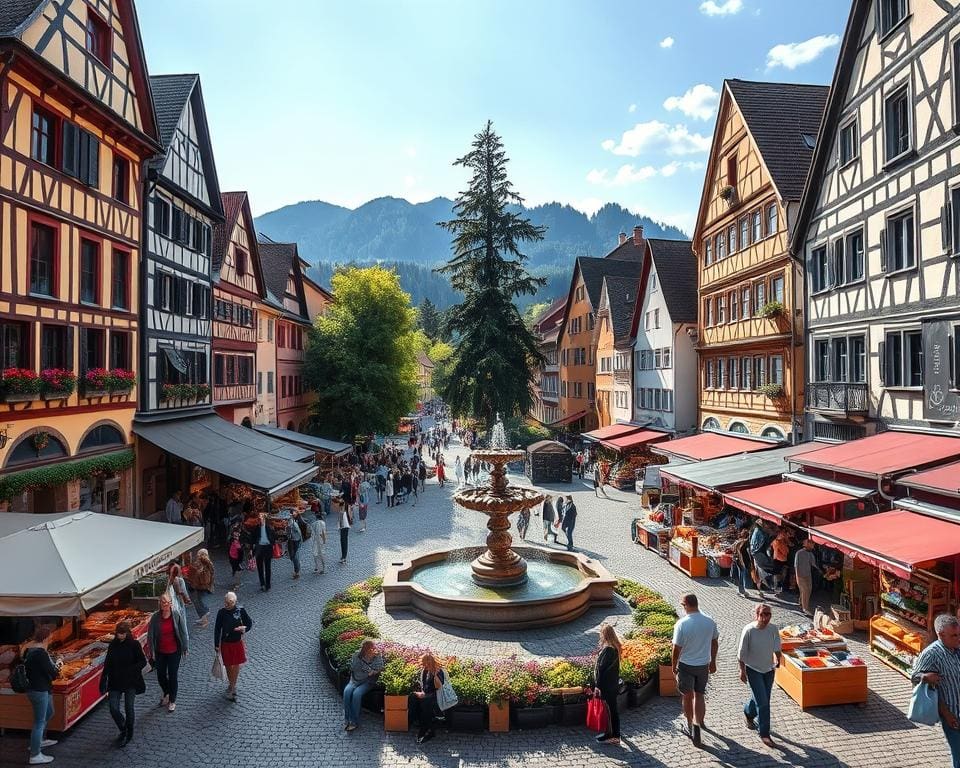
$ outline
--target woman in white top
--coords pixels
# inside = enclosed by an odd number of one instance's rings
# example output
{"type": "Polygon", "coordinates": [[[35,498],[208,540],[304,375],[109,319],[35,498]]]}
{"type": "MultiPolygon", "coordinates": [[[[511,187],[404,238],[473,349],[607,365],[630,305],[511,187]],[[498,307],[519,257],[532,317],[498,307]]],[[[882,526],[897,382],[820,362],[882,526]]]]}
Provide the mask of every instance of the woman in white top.
{"type": "Polygon", "coordinates": [[[464,481],[464,471],[460,456],[457,456],[455,464],[455,475],[457,482],[458,487],[462,486],[464,481]]]}
{"type": "Polygon", "coordinates": [[[348,503],[342,501],[338,514],[338,524],[340,536],[341,552],[340,564],[345,564],[347,559],[348,545],[348,540],[352,519],[348,503]]]}
{"type": "Polygon", "coordinates": [[[387,498],[387,504],[388,508],[394,506],[394,472],[388,472],[385,487],[385,491],[387,498]]]}
{"type": "Polygon", "coordinates": [[[757,730],[764,744],[770,747],[776,747],[770,736],[770,700],[776,669],[782,661],[779,628],[771,623],[772,611],[768,604],[760,603],[755,608],[755,621],[744,627],[741,634],[738,653],[741,681],[749,685],[752,695],[743,707],[747,728],[757,730]]]}

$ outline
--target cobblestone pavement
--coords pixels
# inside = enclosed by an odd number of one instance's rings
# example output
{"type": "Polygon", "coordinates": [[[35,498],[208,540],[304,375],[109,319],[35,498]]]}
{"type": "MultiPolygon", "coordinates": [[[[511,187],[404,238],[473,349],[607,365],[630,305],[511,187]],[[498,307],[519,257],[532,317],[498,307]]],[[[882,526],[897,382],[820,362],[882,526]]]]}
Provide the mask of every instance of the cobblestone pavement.
{"type": "MultiPolygon", "coordinates": [[[[293,582],[289,560],[274,562],[274,587],[268,595],[258,592],[255,575],[245,574],[240,597],[256,624],[248,639],[250,662],[242,668],[237,704],[224,700],[224,684],[210,680],[212,627],[192,632],[190,654],[183,662],[177,712],[171,714],[157,707],[159,694],[154,674],[147,676],[147,693],[139,698],[135,740],[122,751],[114,747],[115,728],[104,703],[48,751],[59,765],[95,768],[298,766],[416,766],[506,768],[633,766],[732,766],[739,768],[786,765],[891,768],[950,765],[940,729],[913,726],[903,715],[911,691],[907,681],[870,658],[870,699],[866,705],[819,708],[803,713],[778,687],[773,690],[773,732],[783,750],[770,751],[744,726],[741,707],[747,688],[739,682],[735,654],[740,629],[750,617],[753,604],[738,597],[735,590],[723,582],[703,580],[696,584],[658,557],[630,543],[629,528],[638,506],[636,494],[610,491],[610,499],[599,499],[581,482],[555,489],[573,495],[579,511],[574,543],[617,574],[635,578],[663,592],[673,602],[693,587],[700,597],[701,607],[717,619],[721,630],[720,670],[710,683],[704,750],[697,750],[678,730],[679,700],[656,697],[644,706],[622,713],[623,747],[598,746],[585,728],[558,728],[502,734],[442,734],[421,748],[412,734],[385,734],[378,716],[364,713],[362,728],[350,735],[343,733],[341,701],[318,666],[317,635],[322,604],[337,590],[383,569],[388,562],[425,549],[478,544],[483,541],[485,517],[451,507],[452,486],[440,490],[432,480],[417,506],[371,506],[367,533],[351,533],[349,563],[340,566],[335,530],[326,547],[328,566],[325,574],[313,574],[311,556],[305,553],[303,578],[293,582]]],[[[0,737],[0,766],[23,765],[28,751],[23,733],[0,737]]],[[[592,627],[602,618],[603,610],[568,628],[573,646],[593,643],[592,627]]],[[[222,550],[216,551],[218,597],[229,587],[229,568],[222,550]]],[[[774,621],[782,625],[800,619],[792,604],[774,604],[774,621]]],[[[457,651],[480,653],[477,640],[462,632],[457,651]]],[[[863,643],[851,643],[856,650],[866,653],[863,643]]],[[[540,634],[533,632],[529,640],[534,647],[540,634]]],[[[449,465],[457,451],[447,452],[449,465]]]]}

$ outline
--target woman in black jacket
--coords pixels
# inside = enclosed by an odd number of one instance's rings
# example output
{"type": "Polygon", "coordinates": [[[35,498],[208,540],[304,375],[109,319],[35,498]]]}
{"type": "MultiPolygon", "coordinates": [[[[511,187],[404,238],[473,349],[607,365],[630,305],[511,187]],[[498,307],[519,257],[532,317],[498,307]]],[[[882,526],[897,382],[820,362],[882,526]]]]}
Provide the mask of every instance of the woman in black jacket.
{"type": "Polygon", "coordinates": [[[604,623],[600,628],[600,651],[597,658],[594,675],[595,684],[608,709],[608,722],[606,732],[596,737],[597,742],[620,745],[620,722],[617,706],[617,696],[619,689],[619,678],[621,643],[612,625],[604,623]]]}
{"type": "Polygon", "coordinates": [[[237,701],[237,692],[236,687],[241,665],[247,661],[244,638],[253,625],[252,620],[244,608],[237,603],[237,595],[233,592],[226,592],[224,599],[224,607],[219,610],[216,618],[214,632],[214,650],[221,656],[228,682],[227,698],[232,701],[237,701]]]}
{"type": "Polygon", "coordinates": [[[117,741],[118,746],[123,747],[132,740],[135,717],[135,695],[146,692],[142,672],[147,663],[141,643],[132,636],[130,624],[126,621],[120,621],[116,626],[114,639],[110,642],[104,663],[100,685],[102,692],[107,692],[109,699],[109,710],[120,732],[117,741]],[[120,698],[124,698],[124,713],[120,709],[120,698]]]}

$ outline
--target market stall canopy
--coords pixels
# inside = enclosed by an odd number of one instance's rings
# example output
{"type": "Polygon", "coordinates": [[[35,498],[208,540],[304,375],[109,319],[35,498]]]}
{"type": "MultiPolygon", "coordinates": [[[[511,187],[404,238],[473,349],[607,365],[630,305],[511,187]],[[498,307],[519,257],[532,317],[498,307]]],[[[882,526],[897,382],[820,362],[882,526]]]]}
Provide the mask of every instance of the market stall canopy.
{"type": "Polygon", "coordinates": [[[671,464],[660,466],[661,475],[679,483],[696,486],[707,490],[718,491],[744,485],[759,485],[772,480],[778,480],[787,468],[786,459],[797,454],[815,448],[811,443],[772,449],[760,454],[743,454],[678,466],[671,464]]]}
{"type": "Polygon", "coordinates": [[[598,442],[604,441],[620,437],[641,431],[643,427],[637,425],[617,423],[581,434],[581,437],[587,440],[598,442]]]}
{"type": "Polygon", "coordinates": [[[140,520],[106,514],[84,512],[37,524],[0,538],[0,561],[3,565],[3,579],[0,588],[0,616],[75,616],[94,607],[146,574],[162,568],[171,560],[203,542],[203,528],[140,520]]]}
{"type": "Polygon", "coordinates": [[[909,475],[899,479],[898,483],[903,486],[931,493],[960,498],[960,461],[909,475]]]}
{"type": "Polygon", "coordinates": [[[353,449],[351,445],[321,438],[293,431],[265,425],[253,427],[256,431],[273,438],[289,442],[302,447],[331,454],[337,456],[349,454],[353,449]]]}
{"type": "Polygon", "coordinates": [[[777,523],[782,523],[786,518],[810,510],[855,500],[852,496],[826,489],[791,481],[785,481],[778,483],[732,492],[724,494],[724,501],[728,504],[749,513],[777,523]]]}
{"type": "Polygon", "coordinates": [[[22,530],[48,522],[59,519],[70,514],[69,512],[62,512],[49,514],[17,513],[8,512],[0,515],[0,538],[7,536],[22,530]]]}
{"type": "Polygon", "coordinates": [[[888,431],[868,437],[820,449],[806,454],[792,462],[801,465],[874,478],[925,468],[960,456],[960,438],[939,435],[894,431],[888,431]]]}
{"type": "Polygon", "coordinates": [[[602,440],[603,445],[619,451],[623,451],[637,448],[643,445],[664,441],[670,439],[670,434],[653,430],[641,430],[623,436],[602,440]]]}
{"type": "Polygon", "coordinates": [[[315,464],[304,464],[314,460],[314,452],[268,437],[248,428],[235,425],[212,413],[202,416],[163,422],[133,423],[134,433],[159,447],[165,451],[206,469],[240,481],[259,491],[275,496],[312,478],[319,470],[315,464]]]}
{"type": "Polygon", "coordinates": [[[960,509],[947,507],[911,498],[901,498],[894,501],[893,506],[897,508],[937,518],[955,523],[960,523],[960,509]]]}
{"type": "Polygon", "coordinates": [[[550,423],[549,426],[554,427],[566,425],[586,415],[588,411],[583,410],[550,423]]]}
{"type": "Polygon", "coordinates": [[[852,497],[858,499],[866,498],[877,493],[876,487],[865,488],[798,472],[792,472],[783,474],[783,479],[838,492],[852,497]]]}
{"type": "Polygon", "coordinates": [[[889,570],[906,579],[919,564],[960,554],[960,525],[904,510],[893,510],[887,512],[811,528],[810,535],[815,542],[838,550],[872,565],[889,570]]]}
{"type": "Polygon", "coordinates": [[[769,450],[778,447],[776,442],[756,440],[711,432],[705,432],[689,437],[672,440],[667,443],[655,446],[651,449],[656,453],[673,457],[674,456],[694,461],[701,461],[725,457],[737,454],[769,450]]]}
{"type": "Polygon", "coordinates": [[[553,453],[570,455],[572,452],[570,448],[562,443],[550,440],[542,440],[531,444],[526,449],[528,453],[553,453]]]}

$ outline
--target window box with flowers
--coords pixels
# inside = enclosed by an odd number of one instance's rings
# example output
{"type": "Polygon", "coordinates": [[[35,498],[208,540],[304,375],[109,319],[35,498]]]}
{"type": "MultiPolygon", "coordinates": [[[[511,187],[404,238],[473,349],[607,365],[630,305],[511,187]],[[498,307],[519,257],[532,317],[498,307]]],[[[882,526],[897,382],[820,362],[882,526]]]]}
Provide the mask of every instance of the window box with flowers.
{"type": "Polygon", "coordinates": [[[737,195],[736,188],[729,184],[722,187],[720,191],[720,196],[731,206],[735,204],[737,200],[737,195]]]}
{"type": "Polygon", "coordinates": [[[84,374],[82,382],[82,389],[84,397],[89,398],[107,396],[109,393],[111,372],[103,368],[94,368],[89,370],[84,374]]]}
{"type": "Polygon", "coordinates": [[[135,373],[131,370],[117,368],[110,371],[107,381],[107,387],[111,394],[127,394],[134,388],[136,379],[135,373]]]}
{"type": "Polygon", "coordinates": [[[177,401],[192,400],[196,398],[196,389],[195,385],[189,384],[164,384],[161,391],[161,400],[168,402],[173,401],[177,401]]]}
{"type": "Polygon", "coordinates": [[[71,370],[59,368],[43,369],[40,374],[41,382],[41,394],[44,400],[65,400],[75,391],[77,383],[77,377],[71,370]]]}
{"type": "Polygon", "coordinates": [[[784,396],[784,389],[782,384],[776,383],[768,383],[758,387],[757,391],[765,396],[769,399],[776,399],[784,396]]]}
{"type": "Polygon", "coordinates": [[[0,375],[0,391],[5,402],[25,402],[39,399],[41,386],[41,379],[33,370],[22,368],[6,368],[0,375]]]}
{"type": "Polygon", "coordinates": [[[773,300],[766,302],[760,310],[760,316],[764,318],[771,319],[780,318],[784,312],[783,304],[779,301],[773,300]]]}

